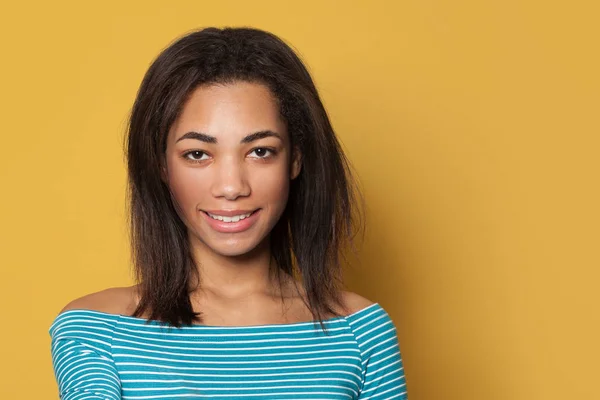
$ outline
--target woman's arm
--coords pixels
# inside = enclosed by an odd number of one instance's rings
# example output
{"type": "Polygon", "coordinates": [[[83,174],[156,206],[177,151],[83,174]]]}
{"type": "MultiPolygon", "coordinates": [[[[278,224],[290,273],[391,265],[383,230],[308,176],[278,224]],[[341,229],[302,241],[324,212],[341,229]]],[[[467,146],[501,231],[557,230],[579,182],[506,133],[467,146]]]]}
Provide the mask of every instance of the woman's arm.
{"type": "Polygon", "coordinates": [[[362,389],[358,399],[369,399],[373,400],[386,399],[393,399],[404,400],[408,398],[404,370],[397,338],[395,330],[393,331],[383,331],[379,337],[368,344],[366,350],[369,355],[365,361],[365,370],[364,381],[362,389]]]}
{"type": "Polygon", "coordinates": [[[53,366],[59,391],[59,398],[63,400],[77,399],[78,400],[99,399],[121,400],[121,385],[113,360],[108,356],[101,353],[93,346],[72,336],[60,336],[53,338],[51,348],[53,366]]]}
{"type": "Polygon", "coordinates": [[[363,381],[358,400],[387,400],[392,399],[403,400],[408,399],[404,369],[395,325],[386,311],[378,303],[371,303],[365,307],[364,301],[357,311],[346,318],[349,323],[356,339],[361,354],[363,370],[363,381]]]}
{"type": "Polygon", "coordinates": [[[94,399],[111,400],[121,400],[121,385],[119,377],[112,355],[112,339],[118,315],[97,312],[79,307],[82,303],[78,302],[67,306],[57,315],[50,328],[52,362],[55,376],[58,386],[59,398],[63,400],[90,400],[94,399]]]}

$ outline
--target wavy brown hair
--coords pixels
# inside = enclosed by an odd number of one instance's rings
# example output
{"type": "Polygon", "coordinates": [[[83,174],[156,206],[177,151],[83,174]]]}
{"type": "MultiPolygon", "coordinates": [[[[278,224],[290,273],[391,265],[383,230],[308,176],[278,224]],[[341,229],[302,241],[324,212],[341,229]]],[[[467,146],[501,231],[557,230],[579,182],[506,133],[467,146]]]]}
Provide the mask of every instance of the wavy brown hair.
{"type": "Polygon", "coordinates": [[[270,235],[270,249],[277,277],[282,272],[301,278],[306,294],[305,302],[315,320],[321,323],[327,314],[339,316],[334,306],[341,305],[342,259],[346,247],[351,248],[362,219],[361,209],[356,200],[362,199],[348,161],[344,155],[310,74],[297,54],[282,39],[271,33],[250,27],[222,28],[210,27],[189,33],[177,39],[164,49],[151,64],[141,83],[129,117],[125,144],[127,157],[129,222],[133,264],[140,298],[133,316],[140,316],[148,312],[148,320],[163,321],[177,327],[202,321],[201,312],[194,312],[190,299],[191,281],[201,282],[188,240],[187,228],[178,215],[167,185],[160,177],[168,132],[190,94],[200,85],[221,84],[242,81],[264,84],[273,92],[290,135],[292,147],[302,154],[302,168],[299,176],[290,183],[290,191],[286,208],[270,235]]]}

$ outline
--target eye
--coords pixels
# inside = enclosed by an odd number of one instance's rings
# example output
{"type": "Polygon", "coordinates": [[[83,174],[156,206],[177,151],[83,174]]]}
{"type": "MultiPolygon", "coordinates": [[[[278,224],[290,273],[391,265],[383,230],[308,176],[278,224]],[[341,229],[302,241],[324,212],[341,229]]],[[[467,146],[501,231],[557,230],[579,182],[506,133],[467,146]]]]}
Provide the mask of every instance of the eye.
{"type": "Polygon", "coordinates": [[[274,149],[266,148],[256,148],[252,150],[251,154],[255,153],[257,157],[252,157],[255,158],[268,158],[269,156],[269,152],[272,156],[276,154],[276,153],[274,149]]]}
{"type": "Polygon", "coordinates": [[[185,159],[195,162],[200,161],[202,161],[206,159],[201,157],[206,156],[208,157],[206,153],[202,151],[198,150],[193,150],[182,154],[185,159]]]}

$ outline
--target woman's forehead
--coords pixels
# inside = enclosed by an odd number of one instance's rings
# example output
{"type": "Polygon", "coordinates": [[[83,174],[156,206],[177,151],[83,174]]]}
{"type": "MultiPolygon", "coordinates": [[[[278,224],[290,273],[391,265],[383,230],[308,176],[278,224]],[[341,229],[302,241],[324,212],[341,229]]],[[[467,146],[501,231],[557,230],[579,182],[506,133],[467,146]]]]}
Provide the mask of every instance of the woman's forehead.
{"type": "Polygon", "coordinates": [[[176,141],[190,131],[199,131],[223,140],[240,138],[254,132],[265,131],[270,131],[278,133],[283,137],[287,135],[285,123],[281,116],[277,100],[269,88],[263,84],[246,82],[236,82],[225,84],[215,84],[196,88],[187,99],[179,116],[171,128],[172,140],[176,141]]]}

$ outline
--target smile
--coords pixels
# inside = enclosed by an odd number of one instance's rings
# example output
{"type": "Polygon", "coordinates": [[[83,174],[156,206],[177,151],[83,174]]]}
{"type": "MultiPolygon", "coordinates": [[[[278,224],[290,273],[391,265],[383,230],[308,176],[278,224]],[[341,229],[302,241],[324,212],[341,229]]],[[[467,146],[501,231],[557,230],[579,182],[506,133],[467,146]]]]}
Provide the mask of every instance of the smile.
{"type": "Polygon", "coordinates": [[[230,211],[216,210],[210,210],[213,212],[203,211],[202,214],[205,220],[211,228],[218,232],[225,233],[238,233],[243,232],[251,228],[259,220],[261,212],[260,208],[253,211],[243,210],[234,210],[230,211]],[[221,213],[230,215],[219,215],[221,213]],[[215,214],[217,211],[219,214],[215,214]]]}
{"type": "Polygon", "coordinates": [[[246,218],[250,216],[253,212],[231,216],[224,216],[213,214],[206,212],[210,217],[216,220],[222,221],[225,222],[237,222],[246,218]]]}
{"type": "Polygon", "coordinates": [[[245,210],[231,210],[227,211],[223,210],[211,210],[211,212],[203,210],[201,214],[203,215],[205,220],[212,229],[218,232],[225,233],[238,233],[246,231],[255,225],[259,219],[261,214],[261,210],[260,208],[253,211],[245,210]]]}

